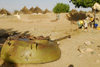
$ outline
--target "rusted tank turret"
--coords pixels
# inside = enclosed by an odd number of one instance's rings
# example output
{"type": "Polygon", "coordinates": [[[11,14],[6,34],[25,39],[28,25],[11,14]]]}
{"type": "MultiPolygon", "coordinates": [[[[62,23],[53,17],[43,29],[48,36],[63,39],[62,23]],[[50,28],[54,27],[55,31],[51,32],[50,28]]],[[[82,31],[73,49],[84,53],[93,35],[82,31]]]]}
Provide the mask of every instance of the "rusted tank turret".
{"type": "Polygon", "coordinates": [[[1,57],[4,61],[14,63],[45,63],[49,62],[54,61],[60,58],[61,54],[61,52],[56,41],[49,40],[51,39],[49,37],[45,37],[39,36],[41,37],[26,36],[12,36],[8,38],[8,39],[4,44],[1,51],[1,57]]]}

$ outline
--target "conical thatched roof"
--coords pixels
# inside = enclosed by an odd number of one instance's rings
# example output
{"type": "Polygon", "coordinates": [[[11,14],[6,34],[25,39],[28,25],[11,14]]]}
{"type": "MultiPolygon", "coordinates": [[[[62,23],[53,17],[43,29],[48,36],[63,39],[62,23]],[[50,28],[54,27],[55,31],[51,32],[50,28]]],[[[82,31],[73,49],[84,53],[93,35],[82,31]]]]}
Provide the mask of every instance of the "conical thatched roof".
{"type": "Polygon", "coordinates": [[[36,8],[31,7],[29,10],[33,13],[34,13],[34,9],[36,8]]]}
{"type": "Polygon", "coordinates": [[[11,13],[5,9],[3,7],[0,11],[0,15],[1,14],[11,15],[11,13]]]}
{"type": "Polygon", "coordinates": [[[34,13],[43,13],[43,11],[38,7],[37,6],[34,10],[34,13]]]}
{"type": "Polygon", "coordinates": [[[49,13],[51,12],[47,9],[44,10],[46,11],[42,12],[45,14],[45,13],[49,13]]]}
{"type": "Polygon", "coordinates": [[[26,6],[24,6],[20,11],[24,14],[31,14],[31,10],[30,12],[26,6]]]}

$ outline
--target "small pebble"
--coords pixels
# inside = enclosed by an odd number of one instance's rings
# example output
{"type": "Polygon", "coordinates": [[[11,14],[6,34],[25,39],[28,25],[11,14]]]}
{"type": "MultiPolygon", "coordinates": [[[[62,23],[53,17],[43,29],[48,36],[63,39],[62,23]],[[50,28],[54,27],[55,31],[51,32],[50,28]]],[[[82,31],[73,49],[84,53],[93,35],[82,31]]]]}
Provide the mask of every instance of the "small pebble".
{"type": "Polygon", "coordinates": [[[94,50],[90,48],[87,48],[86,51],[89,52],[93,52],[94,50]]]}
{"type": "Polygon", "coordinates": [[[77,56],[82,57],[82,54],[79,54],[81,55],[79,55],[77,56]]]}
{"type": "Polygon", "coordinates": [[[92,44],[92,42],[91,41],[87,41],[83,44],[87,45],[87,46],[92,44]]]}

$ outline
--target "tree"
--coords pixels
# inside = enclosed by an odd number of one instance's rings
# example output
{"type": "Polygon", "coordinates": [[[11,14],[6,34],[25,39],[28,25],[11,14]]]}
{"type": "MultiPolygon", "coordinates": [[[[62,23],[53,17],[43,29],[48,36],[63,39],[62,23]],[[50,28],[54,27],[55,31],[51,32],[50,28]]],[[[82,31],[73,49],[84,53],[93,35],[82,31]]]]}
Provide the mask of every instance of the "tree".
{"type": "Polygon", "coordinates": [[[53,12],[56,13],[64,13],[69,12],[70,7],[69,6],[69,5],[62,3],[57,3],[57,5],[53,8],[53,12]]]}
{"type": "Polygon", "coordinates": [[[78,7],[79,9],[80,6],[85,8],[90,7],[92,7],[96,2],[100,3],[100,0],[70,0],[70,2],[71,2],[76,6],[74,7],[78,7]]]}

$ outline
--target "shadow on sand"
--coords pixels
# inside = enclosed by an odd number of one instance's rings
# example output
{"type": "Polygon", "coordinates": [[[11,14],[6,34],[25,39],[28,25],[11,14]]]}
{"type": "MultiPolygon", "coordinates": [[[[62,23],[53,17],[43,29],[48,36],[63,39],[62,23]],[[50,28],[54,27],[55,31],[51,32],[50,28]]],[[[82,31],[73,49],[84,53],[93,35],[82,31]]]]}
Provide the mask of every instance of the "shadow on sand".
{"type": "Polygon", "coordinates": [[[0,67],[18,67],[17,64],[4,62],[0,67]]]}
{"type": "MultiPolygon", "coordinates": [[[[5,29],[7,30],[3,29],[0,29],[0,52],[2,47],[2,46],[9,36],[11,36],[19,34],[19,35],[22,34],[26,34],[30,32],[28,31],[26,31],[23,33],[16,31],[12,31],[12,29],[5,29]]],[[[13,63],[9,63],[5,62],[1,59],[0,60],[0,67],[18,67],[17,64],[13,63]]]]}
{"type": "Polygon", "coordinates": [[[6,41],[9,36],[19,35],[22,34],[20,35],[25,35],[29,33],[29,31],[26,31],[23,33],[16,31],[12,31],[12,29],[5,29],[7,30],[3,29],[0,29],[0,45],[1,45],[6,41]]]}

